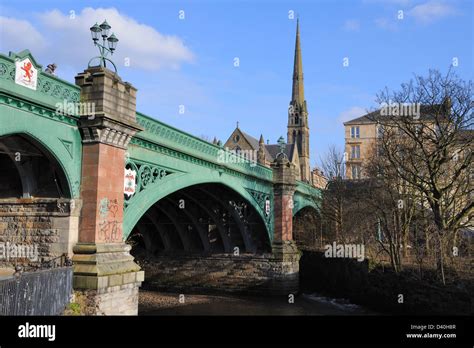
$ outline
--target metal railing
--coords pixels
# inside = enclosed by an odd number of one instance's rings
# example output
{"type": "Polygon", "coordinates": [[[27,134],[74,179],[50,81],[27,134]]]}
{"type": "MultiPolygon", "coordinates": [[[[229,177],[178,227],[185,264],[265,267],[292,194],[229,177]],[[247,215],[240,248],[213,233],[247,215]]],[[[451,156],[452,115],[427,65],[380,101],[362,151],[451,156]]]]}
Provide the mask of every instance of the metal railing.
{"type": "Polygon", "coordinates": [[[0,315],[60,315],[70,300],[72,293],[73,268],[69,266],[48,269],[31,272],[17,273],[7,278],[0,279],[0,315]]]}

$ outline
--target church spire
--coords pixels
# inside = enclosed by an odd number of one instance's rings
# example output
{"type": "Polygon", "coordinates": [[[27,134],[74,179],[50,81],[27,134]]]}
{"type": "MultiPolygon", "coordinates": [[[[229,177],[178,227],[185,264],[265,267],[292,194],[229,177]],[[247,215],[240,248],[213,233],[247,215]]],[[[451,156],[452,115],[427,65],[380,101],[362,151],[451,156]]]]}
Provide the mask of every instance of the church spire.
{"type": "Polygon", "coordinates": [[[293,83],[292,88],[292,99],[291,99],[288,111],[288,117],[287,138],[289,144],[294,144],[297,146],[300,168],[301,180],[308,182],[311,180],[309,149],[309,130],[308,113],[304,93],[303,71],[302,60],[302,56],[300,40],[299,20],[298,18],[297,22],[294,58],[293,83]]]}
{"type": "Polygon", "coordinates": [[[304,89],[303,74],[302,57],[300,41],[299,23],[299,19],[297,19],[296,39],[295,44],[294,64],[293,75],[292,98],[292,104],[296,104],[301,107],[303,106],[304,102],[304,89]]]}

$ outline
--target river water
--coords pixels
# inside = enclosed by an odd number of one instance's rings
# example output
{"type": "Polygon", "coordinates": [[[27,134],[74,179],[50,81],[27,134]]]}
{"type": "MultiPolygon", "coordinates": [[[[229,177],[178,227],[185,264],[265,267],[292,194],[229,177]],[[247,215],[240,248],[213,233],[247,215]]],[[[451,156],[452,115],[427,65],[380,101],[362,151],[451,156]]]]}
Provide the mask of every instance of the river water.
{"type": "Polygon", "coordinates": [[[330,298],[315,294],[302,294],[295,297],[292,304],[287,297],[256,297],[223,295],[183,294],[185,295],[148,291],[140,291],[139,315],[376,315],[376,313],[357,305],[349,303],[347,300],[330,298]]]}

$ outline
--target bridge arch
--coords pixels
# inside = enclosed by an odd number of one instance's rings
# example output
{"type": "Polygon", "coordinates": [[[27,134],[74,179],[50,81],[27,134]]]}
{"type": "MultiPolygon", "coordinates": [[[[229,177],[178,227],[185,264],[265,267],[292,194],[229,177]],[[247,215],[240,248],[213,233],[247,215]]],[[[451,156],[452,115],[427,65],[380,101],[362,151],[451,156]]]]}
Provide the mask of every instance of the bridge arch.
{"type": "Polygon", "coordinates": [[[317,203],[312,200],[300,200],[296,195],[294,199],[293,217],[295,217],[298,213],[304,209],[308,209],[315,212],[315,213],[319,214],[320,208],[317,203]]]}
{"type": "Polygon", "coordinates": [[[1,187],[0,192],[0,197],[5,198],[9,197],[22,198],[38,197],[61,198],[72,198],[72,188],[67,173],[66,169],[52,148],[46,143],[31,132],[10,132],[6,129],[2,129],[0,136],[0,166],[4,171],[0,174],[5,177],[0,181],[13,184],[9,187],[1,187]]]}
{"type": "Polygon", "coordinates": [[[264,221],[252,202],[252,198],[244,188],[246,198],[229,185],[218,181],[200,180],[196,178],[183,178],[184,175],[177,175],[176,181],[172,186],[171,177],[168,183],[160,183],[161,189],[155,188],[155,195],[151,195],[149,189],[145,190],[146,195],[140,198],[148,199],[147,207],[139,197],[135,197],[134,203],[126,208],[124,222],[130,217],[130,208],[134,208],[133,212],[139,219],[123,237],[136,241],[140,239],[139,243],[148,244],[145,251],[149,257],[150,249],[164,254],[191,253],[211,254],[216,253],[234,253],[237,246],[240,253],[262,253],[271,251],[269,235],[264,221]],[[150,245],[152,240],[158,241],[154,246],[150,245]]]}
{"type": "Polygon", "coordinates": [[[304,250],[316,248],[320,246],[322,239],[322,221],[319,209],[310,204],[307,204],[299,209],[293,216],[293,237],[299,248],[304,250]]]}
{"type": "MultiPolygon", "coordinates": [[[[218,184],[226,187],[235,192],[250,204],[260,216],[263,221],[265,221],[265,215],[262,209],[250,193],[241,183],[238,179],[224,174],[222,175],[215,171],[214,172],[190,173],[175,173],[165,177],[158,183],[134,195],[130,203],[125,210],[124,214],[123,233],[125,240],[129,236],[133,228],[144,214],[157,202],[169,195],[180,190],[196,185],[203,184],[218,184]]],[[[273,238],[272,233],[267,224],[265,224],[266,232],[271,241],[273,238]]]]}
{"type": "Polygon", "coordinates": [[[10,120],[5,127],[0,127],[0,138],[11,136],[22,136],[31,140],[60,167],[66,178],[67,188],[71,198],[79,198],[80,179],[81,175],[81,156],[82,144],[77,129],[59,124],[52,125],[51,123],[46,123],[36,120],[31,120],[29,124],[27,119],[23,119],[22,113],[15,113],[17,120],[10,120]]]}

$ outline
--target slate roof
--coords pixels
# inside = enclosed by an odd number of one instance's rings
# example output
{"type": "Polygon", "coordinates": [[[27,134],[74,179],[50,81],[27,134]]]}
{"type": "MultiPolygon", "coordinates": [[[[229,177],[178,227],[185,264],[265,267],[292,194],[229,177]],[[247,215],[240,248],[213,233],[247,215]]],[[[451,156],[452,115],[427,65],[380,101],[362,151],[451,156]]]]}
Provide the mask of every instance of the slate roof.
{"type": "MultiPolygon", "coordinates": [[[[368,113],[360,117],[344,122],[344,125],[373,124],[372,123],[382,122],[388,119],[394,118],[394,116],[381,115],[381,109],[379,109],[368,113]]],[[[428,120],[433,119],[435,115],[445,110],[445,106],[442,104],[438,104],[434,105],[420,105],[420,115],[419,120],[428,120]]],[[[398,116],[401,117],[407,117],[405,116],[398,116]]]]}
{"type": "MultiPolygon", "coordinates": [[[[265,151],[266,151],[265,155],[267,160],[271,162],[275,159],[277,154],[280,152],[280,148],[279,144],[265,144],[265,151]]],[[[258,150],[259,148],[259,142],[257,139],[250,135],[240,130],[241,133],[245,138],[254,150],[258,150]]],[[[290,162],[294,159],[292,157],[294,148],[294,144],[286,144],[286,148],[285,152],[288,157],[288,158],[290,162]]]]}
{"type": "MultiPolygon", "coordinates": [[[[280,152],[280,148],[279,144],[271,144],[269,145],[265,145],[266,148],[269,153],[270,153],[272,162],[276,157],[279,152],[280,152]]],[[[288,157],[289,161],[291,162],[293,161],[292,154],[293,156],[294,144],[286,144],[286,147],[285,152],[288,157]]]]}
{"type": "Polygon", "coordinates": [[[244,134],[244,136],[249,143],[252,147],[254,150],[258,150],[259,146],[259,141],[257,139],[250,135],[246,133],[241,130],[240,131],[243,136],[244,134]]]}

